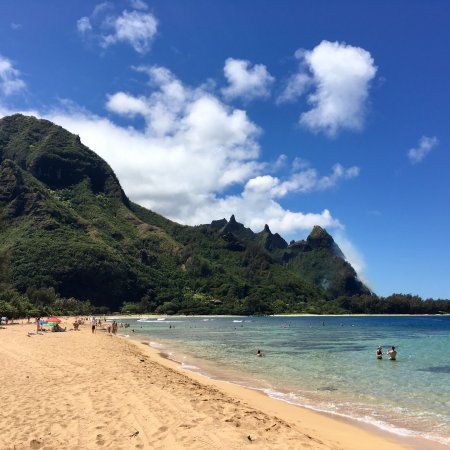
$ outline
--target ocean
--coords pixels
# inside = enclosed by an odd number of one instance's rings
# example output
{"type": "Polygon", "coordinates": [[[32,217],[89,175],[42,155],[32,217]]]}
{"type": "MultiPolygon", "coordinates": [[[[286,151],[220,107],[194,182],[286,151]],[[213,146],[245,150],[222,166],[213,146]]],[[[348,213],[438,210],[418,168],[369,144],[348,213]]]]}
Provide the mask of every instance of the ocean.
{"type": "Polygon", "coordinates": [[[118,320],[131,324],[127,329],[119,328],[120,332],[150,344],[181,364],[185,369],[200,372],[210,377],[229,381],[264,392],[268,395],[287,402],[330,413],[352,418],[401,435],[413,436],[417,435],[446,444],[450,444],[450,316],[444,316],[272,316],[268,317],[178,317],[118,320]],[[390,361],[385,355],[381,361],[375,358],[375,349],[380,344],[385,352],[394,344],[398,352],[397,361],[390,361]],[[262,351],[263,358],[255,357],[258,349],[262,351]]]}

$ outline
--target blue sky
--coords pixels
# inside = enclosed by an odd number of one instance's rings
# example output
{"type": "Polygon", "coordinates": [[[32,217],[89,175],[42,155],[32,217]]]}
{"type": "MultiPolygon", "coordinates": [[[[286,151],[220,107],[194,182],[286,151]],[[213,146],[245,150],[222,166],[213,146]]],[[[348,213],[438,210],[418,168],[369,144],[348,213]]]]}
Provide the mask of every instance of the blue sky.
{"type": "Polygon", "coordinates": [[[395,292],[417,293],[425,297],[450,297],[450,215],[449,96],[450,48],[448,1],[313,2],[299,1],[158,1],[72,2],[49,0],[42,2],[16,0],[0,5],[0,115],[23,111],[51,119],[73,131],[112,165],[130,198],[180,222],[196,224],[231,215],[258,231],[266,222],[287,239],[305,238],[314,222],[323,225],[333,234],[350,260],[379,295],[395,292]]]}

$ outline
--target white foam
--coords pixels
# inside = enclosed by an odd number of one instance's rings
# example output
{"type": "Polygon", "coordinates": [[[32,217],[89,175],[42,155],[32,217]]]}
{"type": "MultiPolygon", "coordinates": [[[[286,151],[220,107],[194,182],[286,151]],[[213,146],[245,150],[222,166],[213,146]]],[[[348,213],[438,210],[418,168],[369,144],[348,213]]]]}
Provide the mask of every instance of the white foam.
{"type": "Polygon", "coordinates": [[[168,323],[180,323],[181,321],[170,320],[162,319],[141,319],[137,321],[143,323],[159,323],[163,324],[168,323]]]}
{"type": "Polygon", "coordinates": [[[188,370],[200,370],[200,368],[199,367],[192,364],[190,364],[182,362],[181,365],[182,368],[188,370]]]}
{"type": "MultiPolygon", "coordinates": [[[[421,432],[395,426],[384,421],[380,420],[368,415],[362,416],[357,416],[337,410],[337,406],[333,402],[328,402],[326,406],[310,402],[305,399],[301,398],[295,393],[284,393],[268,388],[262,388],[250,387],[253,389],[264,392],[268,396],[285,402],[291,404],[304,407],[309,409],[350,419],[369,424],[388,432],[405,437],[420,437],[447,445],[450,445],[450,438],[446,438],[430,434],[425,434],[421,432]]],[[[350,402],[349,406],[353,405],[350,402]]]]}
{"type": "Polygon", "coordinates": [[[150,341],[148,345],[153,348],[157,349],[161,349],[164,348],[162,345],[156,342],[150,341]]]}
{"type": "MultiPolygon", "coordinates": [[[[269,397],[294,405],[299,406],[323,413],[335,415],[374,426],[385,431],[404,437],[419,437],[446,445],[450,445],[450,439],[434,435],[395,426],[369,415],[359,416],[354,415],[340,411],[335,403],[331,402],[321,403],[314,403],[292,392],[286,393],[269,388],[256,387],[239,381],[231,380],[225,380],[217,377],[205,371],[200,367],[183,362],[181,362],[181,367],[186,370],[197,371],[209,379],[220,379],[228,383],[242,386],[247,388],[265,393],[269,397]]],[[[339,405],[351,408],[355,403],[349,402],[339,405]]],[[[180,362],[173,358],[173,353],[169,351],[168,357],[176,362],[180,362]]]]}

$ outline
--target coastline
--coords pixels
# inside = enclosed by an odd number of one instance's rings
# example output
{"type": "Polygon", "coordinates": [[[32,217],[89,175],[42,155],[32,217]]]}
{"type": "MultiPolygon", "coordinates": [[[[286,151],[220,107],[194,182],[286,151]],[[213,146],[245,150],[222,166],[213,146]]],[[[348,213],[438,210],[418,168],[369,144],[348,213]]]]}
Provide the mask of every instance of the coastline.
{"type": "MultiPolygon", "coordinates": [[[[294,421],[301,420],[302,424],[308,424],[311,428],[313,433],[321,433],[315,428],[318,424],[332,430],[335,421],[367,432],[390,442],[400,448],[407,448],[419,450],[442,450],[448,448],[445,444],[429,439],[411,435],[403,435],[390,430],[386,430],[374,424],[349,416],[291,402],[284,399],[269,395],[264,389],[254,387],[207,373],[203,367],[191,366],[175,358],[170,348],[154,346],[155,342],[151,341],[143,341],[141,336],[119,336],[129,341],[142,349],[160,358],[160,363],[173,369],[185,372],[200,382],[209,384],[224,391],[236,397],[244,398],[260,409],[271,414],[283,415],[286,420],[294,421]],[[332,424],[328,424],[326,420],[331,420],[332,424]],[[260,397],[267,399],[262,401],[260,397]]],[[[345,448],[366,448],[363,442],[354,447],[347,443],[345,448]]],[[[338,433],[335,428],[332,432],[337,435],[343,431],[338,428],[338,433]]],[[[349,435],[354,433],[354,430],[348,430],[349,435]]]]}
{"type": "Polygon", "coordinates": [[[2,430],[2,444],[7,448],[65,448],[69,449],[109,447],[114,448],[241,448],[248,445],[258,448],[284,449],[304,447],[322,449],[353,449],[444,448],[415,438],[410,440],[398,439],[388,433],[378,433],[366,426],[285,403],[253,390],[184,370],[178,363],[161,357],[158,351],[137,341],[112,336],[100,331],[92,336],[86,324],[80,332],[50,333],[28,337],[26,333],[36,331],[33,324],[11,325],[0,331],[0,368],[4,377],[0,392],[3,402],[0,414],[0,426],[2,430]]]}
{"type": "MultiPolygon", "coordinates": [[[[112,314],[105,316],[109,319],[131,319],[154,318],[217,318],[224,317],[222,318],[241,317],[254,317],[252,316],[225,314],[192,314],[194,315],[178,314],[168,315],[166,314],[147,313],[143,314],[112,314]]],[[[450,315],[450,314],[321,314],[299,313],[288,313],[284,314],[273,314],[266,317],[445,317],[450,315]]]]}

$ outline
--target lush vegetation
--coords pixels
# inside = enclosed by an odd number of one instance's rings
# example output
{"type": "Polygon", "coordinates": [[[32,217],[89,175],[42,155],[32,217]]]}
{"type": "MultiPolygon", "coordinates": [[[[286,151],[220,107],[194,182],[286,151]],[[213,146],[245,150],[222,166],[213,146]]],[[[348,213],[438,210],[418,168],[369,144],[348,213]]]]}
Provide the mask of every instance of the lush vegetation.
{"type": "Polygon", "coordinates": [[[12,317],[41,314],[83,313],[98,310],[192,314],[208,313],[259,314],[299,312],[313,313],[376,312],[435,312],[448,310],[448,302],[422,301],[416,297],[403,296],[381,299],[372,294],[358,278],[329,234],[316,226],[307,239],[289,244],[267,227],[255,234],[233,218],[195,227],[181,226],[128,200],[111,168],[93,152],[80,143],[79,138],[47,121],[16,115],[0,119],[0,314],[12,317]]]}

